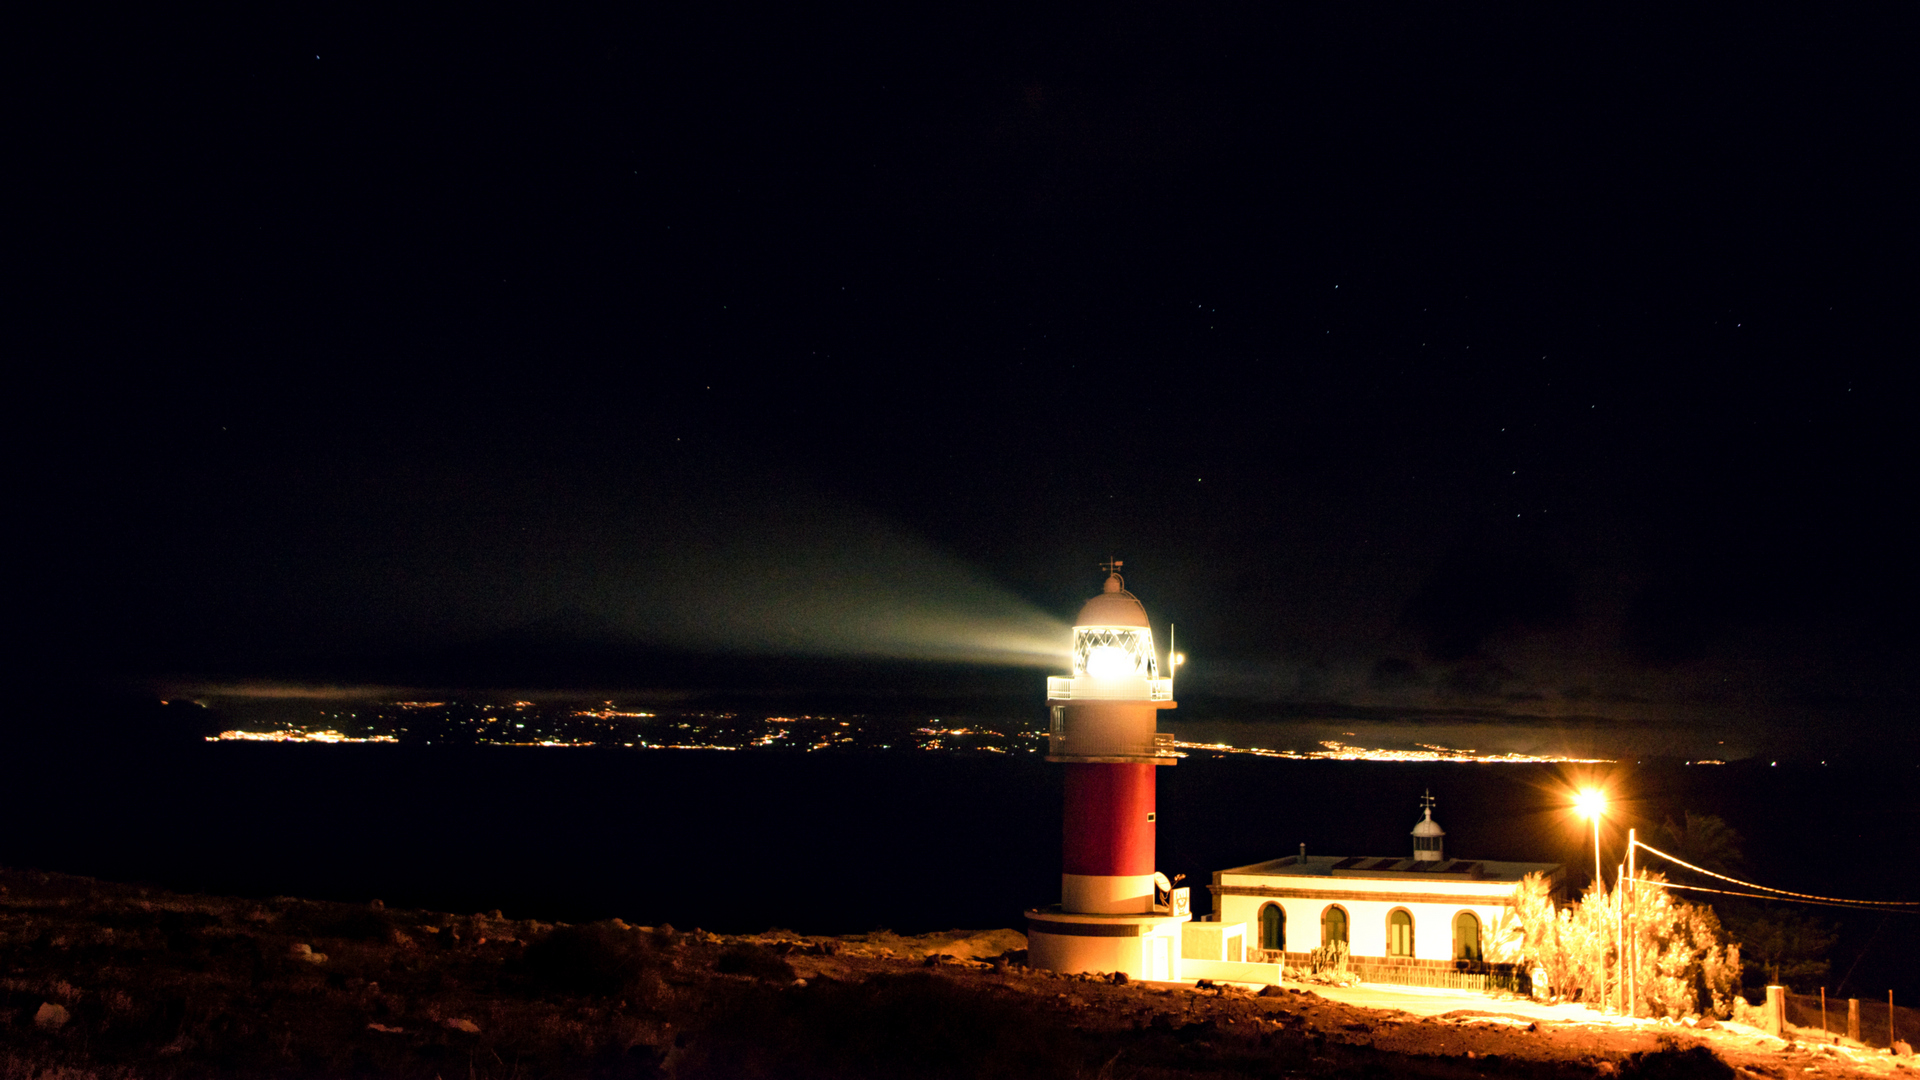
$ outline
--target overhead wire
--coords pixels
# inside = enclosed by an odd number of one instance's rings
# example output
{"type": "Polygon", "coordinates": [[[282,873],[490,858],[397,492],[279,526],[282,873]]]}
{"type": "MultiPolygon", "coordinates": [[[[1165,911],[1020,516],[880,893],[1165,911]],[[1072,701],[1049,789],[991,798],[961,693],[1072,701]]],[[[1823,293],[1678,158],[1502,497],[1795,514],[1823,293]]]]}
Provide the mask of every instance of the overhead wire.
{"type": "Polygon", "coordinates": [[[1632,845],[1690,870],[1730,883],[1776,895],[1762,898],[1790,897],[1809,902],[1883,910],[1920,909],[1920,901],[1897,901],[1861,900],[1805,894],[1744,881],[1700,867],[1639,841],[1635,838],[1632,845]]]}
{"type": "MultiPolygon", "coordinates": [[[[1783,898],[1763,893],[1739,892],[1687,885],[1644,878],[1629,878],[1629,882],[1664,888],[1768,900],[1779,900],[1783,898]]],[[[1858,910],[1880,911],[1884,914],[1905,913],[1920,913],[1880,907],[1865,907],[1859,902],[1815,900],[1790,900],[1796,902],[1858,910]]]]}

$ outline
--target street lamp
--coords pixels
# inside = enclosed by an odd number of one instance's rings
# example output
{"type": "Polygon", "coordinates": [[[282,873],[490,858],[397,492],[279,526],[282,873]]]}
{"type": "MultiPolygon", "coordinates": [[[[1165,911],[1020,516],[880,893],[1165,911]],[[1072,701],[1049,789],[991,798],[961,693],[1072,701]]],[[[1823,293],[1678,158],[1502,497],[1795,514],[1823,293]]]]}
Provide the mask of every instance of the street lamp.
{"type": "Polygon", "coordinates": [[[1574,804],[1580,813],[1593,819],[1593,830],[1596,878],[1596,889],[1602,889],[1603,883],[1601,869],[1599,825],[1607,805],[1605,794],[1597,789],[1587,789],[1578,793],[1574,804]]]}

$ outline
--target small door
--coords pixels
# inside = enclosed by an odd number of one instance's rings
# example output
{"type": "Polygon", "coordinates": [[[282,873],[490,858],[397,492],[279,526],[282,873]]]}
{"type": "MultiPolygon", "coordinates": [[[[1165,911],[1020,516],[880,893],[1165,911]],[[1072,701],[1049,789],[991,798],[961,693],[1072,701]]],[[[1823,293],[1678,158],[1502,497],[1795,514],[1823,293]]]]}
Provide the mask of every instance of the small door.
{"type": "Polygon", "coordinates": [[[1411,914],[1404,909],[1395,909],[1389,915],[1389,956],[1410,958],[1414,955],[1413,924],[1411,914]]]}
{"type": "Polygon", "coordinates": [[[1156,935],[1148,938],[1148,981],[1167,981],[1171,979],[1170,964],[1170,938],[1156,935]]]}
{"type": "Polygon", "coordinates": [[[1259,919],[1261,939],[1260,948],[1272,951],[1283,951],[1285,947],[1285,913],[1283,908],[1277,904],[1269,903],[1262,908],[1259,919]]]}
{"type": "Polygon", "coordinates": [[[1457,914],[1454,925],[1455,945],[1455,959],[1477,961],[1481,959],[1480,944],[1480,922],[1472,912],[1463,911],[1457,914]]]}

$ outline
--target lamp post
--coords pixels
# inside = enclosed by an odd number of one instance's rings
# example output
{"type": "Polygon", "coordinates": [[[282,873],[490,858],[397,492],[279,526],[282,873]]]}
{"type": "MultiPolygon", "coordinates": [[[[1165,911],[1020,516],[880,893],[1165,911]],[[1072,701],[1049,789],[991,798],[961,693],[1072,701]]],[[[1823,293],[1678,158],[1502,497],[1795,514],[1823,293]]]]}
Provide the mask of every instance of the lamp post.
{"type": "Polygon", "coordinates": [[[1599,825],[1607,804],[1604,793],[1594,789],[1588,789],[1580,792],[1575,802],[1579,812],[1592,819],[1595,863],[1595,889],[1603,889],[1603,880],[1601,863],[1599,825]]]}
{"type": "MultiPolygon", "coordinates": [[[[1576,807],[1593,821],[1593,830],[1595,866],[1595,887],[1596,897],[1604,897],[1604,881],[1601,861],[1599,827],[1600,821],[1606,807],[1605,793],[1595,789],[1584,789],[1576,797],[1576,807]]],[[[1596,997],[1605,997],[1605,976],[1603,955],[1601,973],[1595,991],[1596,997]]],[[[1624,927],[1620,930],[1622,948],[1624,945],[1624,927]]]]}

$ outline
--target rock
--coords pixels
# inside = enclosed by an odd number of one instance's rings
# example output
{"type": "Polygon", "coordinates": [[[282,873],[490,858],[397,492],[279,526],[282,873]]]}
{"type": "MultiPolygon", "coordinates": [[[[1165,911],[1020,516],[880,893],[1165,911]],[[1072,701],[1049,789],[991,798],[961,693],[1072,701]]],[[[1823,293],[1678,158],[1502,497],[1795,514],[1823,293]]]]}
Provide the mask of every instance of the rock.
{"type": "Polygon", "coordinates": [[[372,1022],[367,1025],[367,1029],[378,1032],[393,1034],[403,1034],[405,1029],[394,1026],[389,1026],[375,1022],[372,1022]]]}
{"type": "Polygon", "coordinates": [[[63,1006],[52,1003],[43,1003],[35,1013],[34,1020],[36,1026],[44,1030],[56,1030],[64,1026],[69,1020],[69,1013],[63,1006]]]}
{"type": "Polygon", "coordinates": [[[383,910],[385,906],[383,901],[375,897],[370,903],[370,907],[375,910],[383,910]]]}
{"type": "Polygon", "coordinates": [[[1130,981],[1128,974],[1124,971],[1116,971],[1111,974],[1110,981],[1116,985],[1125,985],[1130,981]]]}
{"type": "Polygon", "coordinates": [[[442,1021],[443,1027],[472,1034],[478,1034],[481,1030],[473,1021],[462,1018],[449,1018],[442,1021]]]}
{"type": "Polygon", "coordinates": [[[1911,1045],[1907,1042],[1903,1040],[1896,1040],[1893,1044],[1892,1049],[1894,1056],[1909,1057],[1913,1055],[1913,1050],[1911,1045]]]}
{"type": "Polygon", "coordinates": [[[290,959],[316,964],[322,964],[326,962],[327,958],[326,954],[314,952],[309,944],[298,943],[290,946],[288,955],[290,959]]]}
{"type": "Polygon", "coordinates": [[[1269,998],[1288,996],[1291,992],[1277,985],[1268,985],[1259,990],[1258,997],[1269,998]]]}

